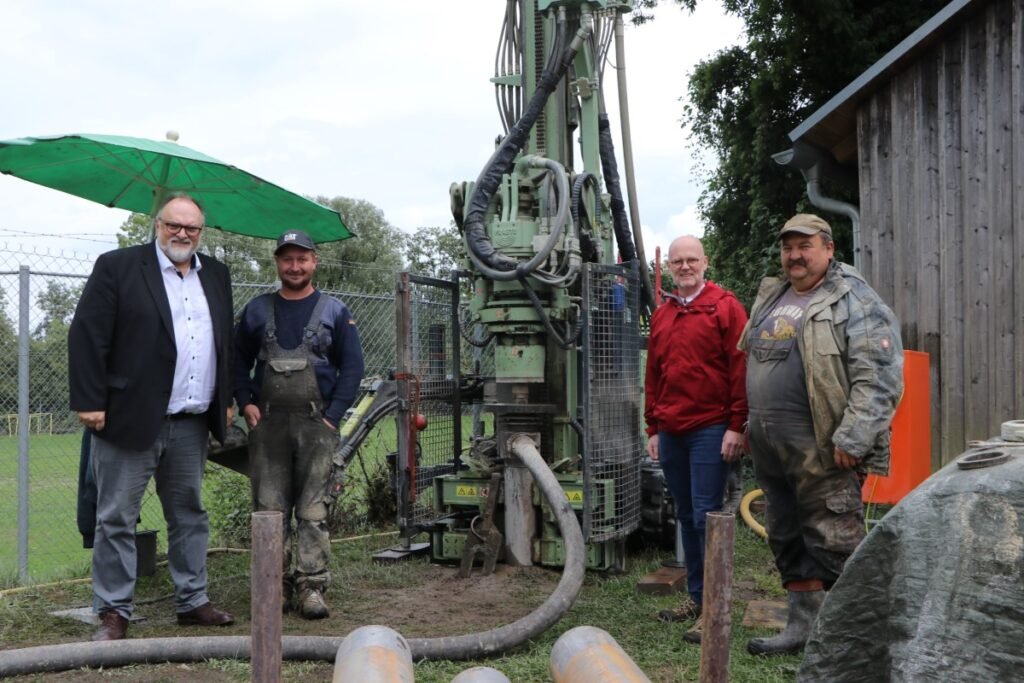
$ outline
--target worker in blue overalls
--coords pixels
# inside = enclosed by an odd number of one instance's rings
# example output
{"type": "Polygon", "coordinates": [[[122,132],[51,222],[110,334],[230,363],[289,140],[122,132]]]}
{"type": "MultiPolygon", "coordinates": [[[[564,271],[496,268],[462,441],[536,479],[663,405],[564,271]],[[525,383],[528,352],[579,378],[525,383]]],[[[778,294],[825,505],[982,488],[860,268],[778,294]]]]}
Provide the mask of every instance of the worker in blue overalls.
{"type": "Polygon", "coordinates": [[[281,511],[285,517],[284,609],[296,608],[302,617],[313,620],[330,616],[325,594],[330,582],[328,516],[333,499],[328,491],[333,452],[337,446],[339,421],[354,401],[364,370],[364,359],[354,318],[344,303],[317,290],[311,282],[317,266],[316,246],[306,233],[292,229],[279,236],[274,256],[282,287],[275,293],[261,295],[248,303],[237,322],[234,338],[234,396],[249,428],[249,452],[254,511],[281,511]]]}

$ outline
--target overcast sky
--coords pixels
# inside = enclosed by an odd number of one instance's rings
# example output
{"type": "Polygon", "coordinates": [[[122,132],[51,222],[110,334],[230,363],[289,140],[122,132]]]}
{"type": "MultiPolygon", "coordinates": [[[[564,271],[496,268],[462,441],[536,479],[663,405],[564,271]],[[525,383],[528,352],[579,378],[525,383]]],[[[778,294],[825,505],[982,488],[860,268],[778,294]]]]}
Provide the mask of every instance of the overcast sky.
{"type": "MultiPolygon", "coordinates": [[[[451,182],[475,179],[501,131],[490,79],[504,7],[503,0],[467,0],[374,2],[293,0],[182,0],[171,5],[121,0],[66,2],[51,0],[4,0],[4,39],[0,41],[1,139],[74,133],[103,133],[162,139],[167,130],[179,131],[181,143],[303,194],[361,198],[379,206],[390,223],[405,231],[450,222],[448,188],[451,182]]],[[[693,153],[680,122],[687,77],[695,63],[737,40],[741,24],[707,0],[693,16],[665,0],[656,20],[640,28],[627,25],[626,57],[639,203],[649,255],[676,235],[701,233],[694,206],[700,190],[693,153]]],[[[114,235],[128,212],[106,208],[7,176],[0,176],[0,244],[57,248],[95,255],[116,246],[114,235]]],[[[606,70],[609,111],[615,101],[613,69],[606,70]]]]}

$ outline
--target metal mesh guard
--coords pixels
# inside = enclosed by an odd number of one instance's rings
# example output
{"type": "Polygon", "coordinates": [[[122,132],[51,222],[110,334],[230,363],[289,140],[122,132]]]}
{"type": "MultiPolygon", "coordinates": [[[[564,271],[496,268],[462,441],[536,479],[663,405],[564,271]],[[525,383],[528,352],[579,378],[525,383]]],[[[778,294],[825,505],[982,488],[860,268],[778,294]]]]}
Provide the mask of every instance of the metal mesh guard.
{"type": "MultiPolygon", "coordinates": [[[[410,276],[403,291],[399,290],[399,308],[408,311],[405,332],[399,331],[399,369],[416,378],[410,386],[410,408],[427,419],[427,428],[416,435],[415,458],[412,480],[399,488],[407,497],[399,502],[400,513],[406,527],[415,527],[430,523],[437,517],[432,482],[435,477],[455,472],[462,441],[462,424],[454,419],[454,414],[462,412],[457,390],[460,339],[454,327],[456,298],[452,299],[457,283],[410,276]]],[[[399,410],[399,424],[408,419],[399,410]]],[[[408,476],[408,472],[399,472],[400,477],[408,476]]]]}
{"type": "Polygon", "coordinates": [[[586,313],[583,340],[584,483],[587,493],[584,497],[584,536],[590,542],[622,539],[638,528],[641,520],[641,464],[643,459],[642,422],[642,393],[639,326],[640,284],[635,265],[606,266],[589,264],[584,271],[584,306],[586,313]]]}

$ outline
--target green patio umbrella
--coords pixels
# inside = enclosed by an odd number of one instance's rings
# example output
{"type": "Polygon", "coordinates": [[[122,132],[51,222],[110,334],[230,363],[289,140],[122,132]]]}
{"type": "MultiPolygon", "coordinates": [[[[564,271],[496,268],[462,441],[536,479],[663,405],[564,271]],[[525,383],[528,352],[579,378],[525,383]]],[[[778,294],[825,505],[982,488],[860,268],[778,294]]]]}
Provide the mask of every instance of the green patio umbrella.
{"type": "Polygon", "coordinates": [[[80,134],[0,141],[0,172],[113,207],[151,215],[169,193],[184,192],[196,198],[205,209],[207,225],[228,232],[273,239],[286,229],[299,229],[308,233],[315,242],[331,242],[352,236],[337,212],[242,170],[174,142],[117,136],[80,134]]]}

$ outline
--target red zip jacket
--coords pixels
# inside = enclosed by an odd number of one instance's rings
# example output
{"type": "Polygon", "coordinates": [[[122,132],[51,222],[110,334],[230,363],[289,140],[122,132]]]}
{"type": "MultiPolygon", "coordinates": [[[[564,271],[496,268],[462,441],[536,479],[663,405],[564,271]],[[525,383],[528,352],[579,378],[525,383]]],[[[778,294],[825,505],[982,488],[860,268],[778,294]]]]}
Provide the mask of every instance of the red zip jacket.
{"type": "Polygon", "coordinates": [[[656,309],[652,319],[647,359],[645,390],[646,395],[645,414],[648,435],[654,435],[660,431],[677,434],[707,426],[725,423],[729,430],[742,432],[748,413],[745,389],[746,355],[736,347],[747,320],[747,314],[733,293],[706,281],[703,289],[691,304],[683,304],[681,297],[668,295],[666,303],[656,309]]]}

